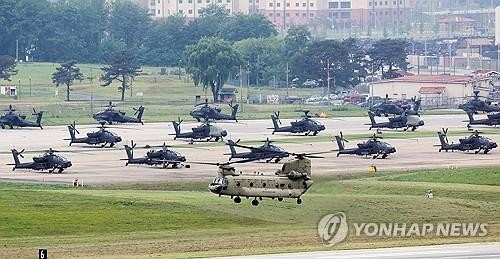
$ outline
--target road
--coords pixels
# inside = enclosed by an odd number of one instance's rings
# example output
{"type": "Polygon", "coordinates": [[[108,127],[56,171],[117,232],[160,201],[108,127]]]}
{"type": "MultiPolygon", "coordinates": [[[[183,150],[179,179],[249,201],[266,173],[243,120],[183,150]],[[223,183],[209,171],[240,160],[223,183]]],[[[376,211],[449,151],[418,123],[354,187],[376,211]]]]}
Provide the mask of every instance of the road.
{"type": "MultiPolygon", "coordinates": [[[[70,147],[65,139],[69,137],[67,126],[52,126],[41,129],[26,129],[0,130],[0,180],[71,183],[76,177],[88,184],[107,184],[137,182],[150,182],[162,180],[212,178],[215,174],[217,168],[204,165],[192,164],[192,168],[168,169],[153,168],[145,166],[125,166],[125,161],[119,160],[126,157],[122,145],[134,140],[140,147],[146,145],[160,145],[165,142],[169,145],[175,145],[175,150],[185,155],[188,161],[220,162],[227,161],[228,148],[224,145],[205,147],[195,144],[190,146],[184,141],[174,140],[171,135],[174,131],[171,123],[147,123],[143,125],[128,125],[111,126],[111,130],[122,136],[123,142],[113,148],[90,148],[75,144],[70,147]],[[28,152],[45,150],[50,147],[59,150],[60,154],[70,159],[74,166],[62,174],[50,174],[19,170],[12,172],[7,163],[12,163],[11,148],[26,149],[24,161],[30,161],[32,156],[38,154],[28,152]]],[[[399,151],[388,159],[374,159],[362,157],[348,156],[336,157],[336,152],[325,154],[325,159],[313,159],[313,175],[328,175],[349,172],[366,172],[369,166],[374,165],[380,170],[404,170],[420,168],[438,168],[495,165],[500,165],[500,150],[495,150],[487,155],[468,153],[438,153],[434,145],[439,143],[437,137],[430,138],[384,139],[399,151]]],[[[272,135],[268,128],[272,125],[271,120],[255,120],[236,123],[217,123],[229,132],[229,137],[234,140],[263,140],[268,137],[274,140],[286,140],[295,137],[288,134],[280,134],[272,135]]],[[[333,136],[342,130],[346,134],[371,134],[366,125],[368,118],[352,117],[346,118],[319,119],[328,129],[319,135],[333,136]]],[[[422,117],[427,125],[417,130],[436,131],[443,127],[453,130],[464,130],[464,136],[469,135],[465,131],[464,115],[431,115],[422,117]]],[[[330,151],[338,147],[330,141],[298,144],[286,143],[278,144],[289,152],[319,152],[330,151]]],[[[282,166],[278,164],[253,163],[236,165],[238,170],[247,171],[273,172],[282,166]]],[[[90,131],[97,130],[93,125],[76,125],[82,135],[90,131]]],[[[135,149],[135,157],[142,156],[146,153],[147,149],[135,149]]],[[[182,127],[184,131],[197,125],[194,123],[183,123],[182,127]]],[[[500,135],[496,134],[489,136],[500,144],[500,135]]],[[[346,147],[355,146],[358,141],[352,140],[346,147]]],[[[457,141],[459,137],[449,137],[450,141],[457,141]]],[[[283,125],[287,125],[292,120],[283,120],[283,125]]],[[[489,129],[484,129],[486,135],[489,129]]],[[[409,133],[399,132],[403,135],[409,133]]]]}
{"type": "Polygon", "coordinates": [[[234,257],[225,257],[226,259],[230,258],[235,259],[280,259],[284,258],[297,259],[325,259],[329,258],[336,259],[352,259],[361,258],[366,259],[370,258],[383,259],[430,259],[434,258],[447,259],[487,259],[500,258],[500,243],[469,243],[467,244],[435,245],[431,246],[405,247],[390,248],[370,249],[344,250],[330,251],[308,252],[294,253],[274,254],[234,257]]]}

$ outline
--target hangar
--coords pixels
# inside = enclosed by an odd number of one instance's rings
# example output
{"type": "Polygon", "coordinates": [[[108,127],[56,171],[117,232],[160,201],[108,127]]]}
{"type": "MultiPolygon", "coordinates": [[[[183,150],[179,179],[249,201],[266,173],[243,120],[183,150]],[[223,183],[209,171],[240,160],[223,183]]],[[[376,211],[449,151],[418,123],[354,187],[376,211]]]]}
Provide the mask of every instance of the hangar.
{"type": "Polygon", "coordinates": [[[489,76],[457,75],[410,75],[397,78],[381,80],[373,83],[370,87],[370,95],[384,97],[388,95],[389,98],[396,99],[408,99],[413,97],[422,98],[422,106],[445,107],[455,107],[462,103],[466,97],[471,96],[474,90],[479,90],[481,95],[488,96],[493,87],[489,76]]]}

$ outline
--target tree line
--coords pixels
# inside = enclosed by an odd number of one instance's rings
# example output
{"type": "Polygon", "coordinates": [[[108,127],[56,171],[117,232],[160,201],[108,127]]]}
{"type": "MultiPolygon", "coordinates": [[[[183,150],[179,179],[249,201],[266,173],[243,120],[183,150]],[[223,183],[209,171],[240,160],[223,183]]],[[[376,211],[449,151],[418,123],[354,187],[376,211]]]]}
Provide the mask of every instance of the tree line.
{"type": "Polygon", "coordinates": [[[260,14],[229,14],[225,8],[213,5],[201,10],[199,19],[188,20],[181,16],[175,16],[154,20],[145,9],[128,0],[117,1],[95,0],[61,0],[57,1],[37,0],[1,0],[0,5],[0,60],[0,76],[5,79],[16,72],[11,60],[18,46],[21,61],[26,55],[30,60],[64,63],[53,77],[54,84],[66,85],[69,99],[69,75],[78,81],[77,63],[101,63],[111,65],[103,69],[102,86],[108,86],[115,80],[119,80],[122,99],[131,79],[139,74],[141,65],[164,66],[184,66],[196,84],[210,89],[215,99],[218,91],[231,76],[239,77],[244,72],[250,84],[265,85],[271,80],[284,81],[286,76],[302,82],[307,79],[319,80],[324,85],[329,79],[334,86],[353,87],[370,74],[380,73],[385,77],[397,77],[396,69],[407,70],[406,55],[407,42],[403,40],[384,39],[370,44],[354,39],[340,40],[314,40],[309,30],[302,26],[291,27],[285,35],[279,35],[270,21],[260,14]],[[328,79],[326,70],[331,73],[328,79]],[[123,71],[121,75],[115,71],[123,71]]]}

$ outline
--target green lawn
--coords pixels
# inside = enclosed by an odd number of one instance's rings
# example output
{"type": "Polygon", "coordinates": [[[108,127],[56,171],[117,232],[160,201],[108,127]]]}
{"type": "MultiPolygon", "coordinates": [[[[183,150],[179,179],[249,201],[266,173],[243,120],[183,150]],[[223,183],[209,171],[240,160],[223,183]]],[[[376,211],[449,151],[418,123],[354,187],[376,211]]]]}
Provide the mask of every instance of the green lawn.
{"type": "MultiPolygon", "coordinates": [[[[49,63],[33,63],[31,64],[18,64],[19,73],[13,77],[11,82],[3,81],[0,85],[20,85],[19,100],[14,100],[4,96],[0,96],[0,107],[6,107],[10,104],[14,105],[17,110],[30,116],[33,108],[46,111],[43,120],[43,125],[55,125],[66,124],[73,121],[82,124],[93,123],[92,113],[102,110],[109,100],[113,100],[120,110],[133,114],[132,108],[141,105],[146,106],[144,120],[149,122],[158,121],[169,121],[181,117],[185,119],[191,119],[188,113],[192,110],[197,94],[203,98],[207,95],[201,87],[195,87],[191,81],[183,75],[180,80],[177,75],[160,75],[160,67],[144,67],[142,75],[137,77],[131,89],[126,92],[125,102],[119,102],[118,84],[114,83],[107,87],[101,87],[98,79],[100,75],[100,68],[104,65],[90,64],[78,64],[86,79],[81,82],[77,81],[72,88],[71,96],[81,98],[85,97],[87,101],[77,101],[65,102],[65,86],[55,87],[51,80],[51,75],[59,64],[49,63]],[[92,93],[94,102],[88,101],[92,93]],[[140,91],[143,96],[137,96],[140,91]]],[[[355,106],[345,106],[335,107],[303,105],[242,104],[239,115],[239,119],[266,119],[275,111],[279,110],[282,118],[296,118],[302,115],[301,110],[308,109],[313,113],[325,112],[329,117],[366,116],[366,110],[355,106]]],[[[249,90],[251,96],[262,96],[262,100],[265,101],[266,95],[273,94],[285,95],[287,89],[281,88],[259,87],[243,87],[236,97],[245,99],[249,90]]],[[[309,89],[295,88],[288,91],[291,96],[307,97],[322,94],[323,88],[309,89]]],[[[230,108],[226,105],[220,105],[225,113],[230,113],[230,108]]],[[[429,111],[428,114],[443,113],[443,111],[429,111]]],[[[173,67],[167,71],[177,71],[173,67]]]]}
{"type": "Polygon", "coordinates": [[[297,206],[293,200],[282,202],[266,199],[257,207],[250,206],[250,200],[243,200],[242,204],[237,205],[227,198],[220,198],[206,191],[209,180],[176,181],[147,184],[122,185],[76,189],[63,186],[7,183],[0,184],[0,258],[25,258],[33,255],[39,247],[47,247],[54,258],[77,256],[111,258],[160,256],[169,257],[232,255],[272,252],[318,250],[324,249],[316,233],[316,225],[320,218],[327,214],[341,211],[345,212],[350,222],[391,222],[414,223],[471,222],[487,222],[489,234],[485,237],[446,238],[431,236],[419,238],[348,237],[346,241],[333,249],[363,248],[465,242],[500,241],[500,167],[474,169],[413,171],[409,172],[389,172],[381,175],[353,174],[328,177],[313,177],[315,184],[310,191],[303,196],[304,203],[297,206]],[[422,194],[429,188],[433,188],[435,199],[425,199],[422,194]]]}

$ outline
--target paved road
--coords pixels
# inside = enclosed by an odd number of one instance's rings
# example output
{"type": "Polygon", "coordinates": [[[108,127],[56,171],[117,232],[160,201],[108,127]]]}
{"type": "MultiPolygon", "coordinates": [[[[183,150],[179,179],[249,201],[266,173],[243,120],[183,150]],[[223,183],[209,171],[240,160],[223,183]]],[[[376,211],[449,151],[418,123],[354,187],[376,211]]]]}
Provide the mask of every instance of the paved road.
{"type": "MultiPolygon", "coordinates": [[[[69,137],[67,126],[54,126],[41,129],[26,129],[0,130],[0,180],[40,181],[69,183],[76,178],[90,184],[102,184],[143,181],[148,182],[162,180],[190,178],[212,178],[216,171],[215,167],[197,165],[193,164],[191,169],[163,169],[140,166],[125,166],[121,159],[127,157],[121,145],[111,149],[85,148],[76,144],[70,147],[65,139],[69,137]],[[26,149],[24,161],[29,161],[34,154],[28,154],[29,150],[43,150],[50,147],[64,152],[60,153],[72,160],[74,166],[62,174],[49,174],[18,170],[12,172],[11,167],[4,164],[12,163],[11,148],[26,149]]],[[[475,155],[471,153],[438,153],[434,145],[439,143],[437,137],[430,138],[394,139],[385,139],[399,151],[387,160],[350,156],[337,157],[335,152],[324,155],[326,159],[314,159],[313,164],[313,175],[327,175],[348,172],[365,172],[369,166],[374,165],[380,170],[427,168],[446,168],[452,165],[457,167],[500,164],[500,150],[495,150],[487,155],[475,155]]],[[[143,126],[139,125],[120,125],[112,130],[122,136],[124,140],[121,144],[128,143],[133,139],[139,146],[150,145],[161,145],[164,141],[171,145],[182,145],[187,148],[175,148],[191,161],[219,162],[228,160],[224,153],[230,152],[226,146],[207,147],[203,148],[196,145],[188,145],[181,141],[174,141],[169,134],[174,132],[171,123],[164,123],[147,123],[143,126]]],[[[231,139],[254,140],[262,140],[268,137],[272,139],[285,139],[294,137],[288,134],[271,135],[267,128],[271,126],[271,120],[257,120],[238,123],[218,123],[229,131],[231,139]]],[[[363,124],[367,122],[367,118],[354,117],[348,118],[320,119],[327,127],[327,131],[320,135],[334,135],[341,131],[345,134],[371,133],[363,124]]],[[[447,127],[451,130],[464,129],[465,123],[461,122],[465,116],[459,115],[425,116],[426,125],[420,130],[437,131],[442,127],[447,127]]],[[[333,143],[329,141],[300,144],[278,144],[287,150],[294,152],[316,152],[329,151],[338,147],[333,143]]],[[[238,170],[247,171],[272,172],[280,168],[280,164],[253,163],[237,165],[238,170]]],[[[76,126],[82,134],[96,129],[91,125],[76,126]]],[[[137,149],[134,156],[143,156],[147,150],[137,149]]],[[[182,125],[185,130],[197,125],[193,123],[182,125]]],[[[493,139],[500,143],[500,135],[490,135],[493,139]]],[[[347,143],[348,147],[354,146],[358,141],[347,143]]],[[[450,141],[455,141],[459,138],[449,137],[450,141]]],[[[290,120],[283,120],[283,124],[288,124],[290,120]]]]}
{"type": "Polygon", "coordinates": [[[371,249],[347,250],[335,251],[306,252],[298,253],[274,254],[236,257],[226,257],[226,259],[230,258],[237,259],[280,259],[284,258],[297,259],[305,258],[303,259],[324,259],[328,258],[337,259],[350,259],[361,258],[366,259],[370,258],[383,259],[430,259],[434,258],[447,259],[487,259],[500,258],[500,243],[472,243],[470,244],[436,245],[432,246],[406,247],[391,248],[371,249]]]}

